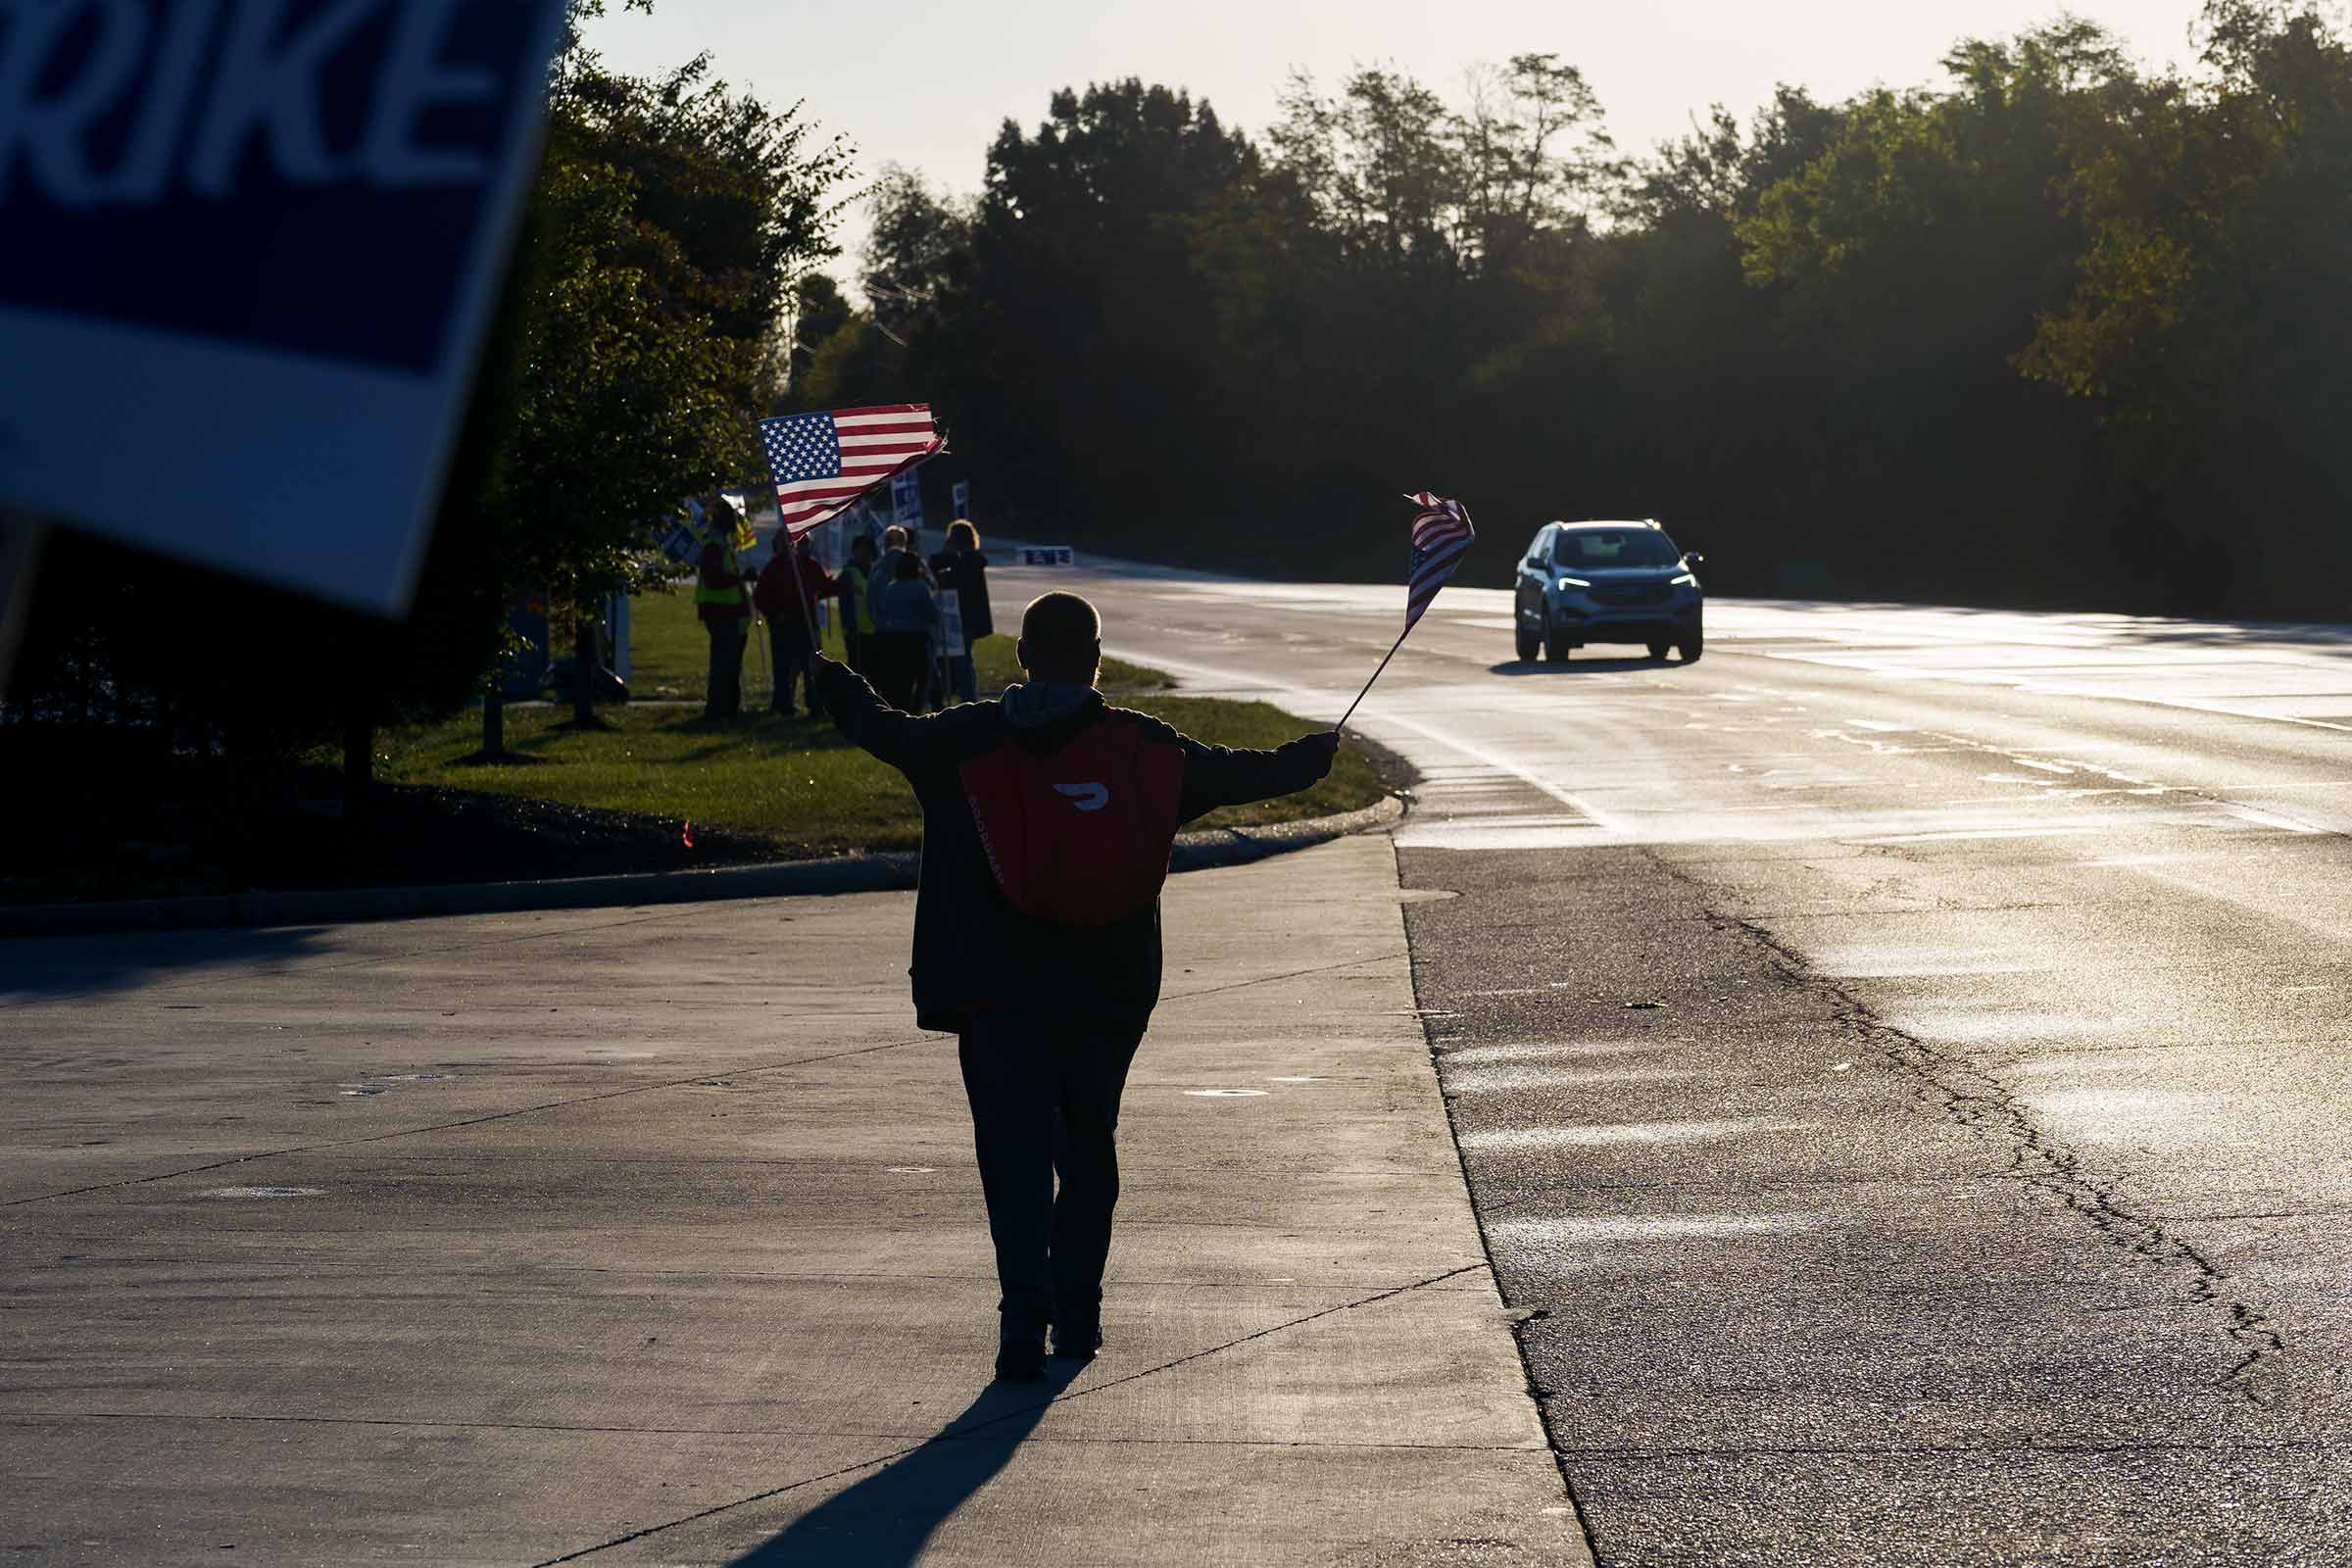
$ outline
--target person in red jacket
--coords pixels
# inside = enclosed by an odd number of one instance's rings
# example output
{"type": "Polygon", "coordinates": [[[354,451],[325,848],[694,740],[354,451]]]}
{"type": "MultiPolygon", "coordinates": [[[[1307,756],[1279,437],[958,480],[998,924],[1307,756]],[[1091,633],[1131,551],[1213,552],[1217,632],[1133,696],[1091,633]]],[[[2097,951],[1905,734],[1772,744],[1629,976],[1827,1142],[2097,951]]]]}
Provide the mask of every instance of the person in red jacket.
{"type": "Polygon", "coordinates": [[[741,704],[741,671],[752,610],[747,585],[733,541],[738,516],[727,503],[718,500],[709,513],[709,528],[701,554],[695,600],[698,614],[710,640],[704,717],[710,720],[737,717],[741,704]]]}
{"type": "Polygon", "coordinates": [[[1114,1138],[1124,1082],[1159,994],[1162,956],[1158,895],[1176,829],[1211,809],[1306,789],[1330,771],[1341,738],[1322,730],[1263,752],[1207,746],[1146,714],[1110,708],[1094,688],[1101,662],[1101,618],[1084,598],[1054,591],[1027,606],[1016,655],[1029,678],[997,698],[920,717],[887,707],[863,678],[820,657],[813,686],[846,738],[906,776],[924,812],[910,972],[918,1028],[956,1033],[1002,1292],[996,1374],[1013,1382],[1042,1378],[1049,1323],[1056,1356],[1089,1359],[1102,1348],[1102,1288],[1119,1187],[1114,1138]]]}
{"type": "Polygon", "coordinates": [[[847,593],[846,585],[837,581],[815,561],[808,536],[804,535],[791,550],[778,549],[759,575],[753,589],[753,604],[767,623],[773,658],[774,689],[770,707],[779,716],[797,717],[794,700],[796,682],[806,687],[806,703],[811,717],[819,709],[810,666],[816,644],[809,616],[816,602],[847,593]]]}

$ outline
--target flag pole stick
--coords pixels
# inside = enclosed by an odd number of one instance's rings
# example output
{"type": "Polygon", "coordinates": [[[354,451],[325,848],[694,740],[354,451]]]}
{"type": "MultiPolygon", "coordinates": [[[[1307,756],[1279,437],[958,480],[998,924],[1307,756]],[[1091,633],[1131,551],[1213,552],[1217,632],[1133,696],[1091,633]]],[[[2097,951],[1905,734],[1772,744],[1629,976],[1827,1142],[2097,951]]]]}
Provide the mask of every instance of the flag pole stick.
{"type": "Polygon", "coordinates": [[[1399,636],[1341,718],[1333,727],[1333,733],[1337,734],[1345,725],[1399,648],[1411,629],[1409,625],[1399,636]]]}
{"type": "Polygon", "coordinates": [[[786,534],[786,564],[798,596],[806,612],[806,626],[812,655],[821,655],[822,651],[817,632],[814,600],[801,570],[801,562],[798,554],[799,540],[786,534]]]}

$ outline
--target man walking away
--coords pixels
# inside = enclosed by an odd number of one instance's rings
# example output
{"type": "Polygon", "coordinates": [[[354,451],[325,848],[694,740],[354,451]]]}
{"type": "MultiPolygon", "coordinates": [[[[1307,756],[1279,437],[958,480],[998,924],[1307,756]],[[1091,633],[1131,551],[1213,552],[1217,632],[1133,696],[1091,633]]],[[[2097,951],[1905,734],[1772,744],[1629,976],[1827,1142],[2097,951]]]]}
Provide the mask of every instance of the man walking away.
{"type": "Polygon", "coordinates": [[[705,719],[735,718],[741,710],[741,672],[752,607],[734,542],[738,519],[730,504],[717,500],[708,512],[709,533],[701,553],[695,600],[697,612],[710,638],[705,719]]]}
{"type": "Polygon", "coordinates": [[[995,699],[918,718],[884,706],[866,683],[830,660],[818,660],[819,689],[844,735],[907,777],[923,809],[925,825],[910,971],[918,1027],[956,1033],[1002,1293],[996,1374],[1010,1381],[1042,1378],[1048,1326],[1055,1355],[1088,1358],[1100,1349],[1102,1286],[1118,1185],[1113,1133],[1128,1069],[1158,997],[1161,963],[1158,896],[1176,827],[1213,808],[1301,790],[1328,774],[1340,741],[1318,732],[1266,752],[1205,746],[1144,714],[1109,708],[1093,688],[1101,662],[1101,626],[1094,606],[1073,594],[1048,593],[1027,606],[1016,655],[1030,679],[995,699]]]}
{"type": "Polygon", "coordinates": [[[795,717],[794,693],[797,681],[808,685],[807,706],[812,717],[818,710],[810,663],[816,640],[809,616],[816,602],[844,593],[843,585],[827,574],[815,560],[809,538],[804,535],[791,550],[777,550],[759,575],[753,590],[754,606],[768,624],[775,680],[770,708],[780,716],[795,717]]]}
{"type": "Polygon", "coordinates": [[[993,620],[985,574],[988,560],[980,551],[980,541],[973,523],[959,519],[947,528],[946,547],[929,562],[943,592],[955,592],[958,606],[964,641],[963,653],[950,659],[950,684],[955,696],[968,703],[976,698],[976,673],[972,650],[978,642],[993,633],[993,620]]]}

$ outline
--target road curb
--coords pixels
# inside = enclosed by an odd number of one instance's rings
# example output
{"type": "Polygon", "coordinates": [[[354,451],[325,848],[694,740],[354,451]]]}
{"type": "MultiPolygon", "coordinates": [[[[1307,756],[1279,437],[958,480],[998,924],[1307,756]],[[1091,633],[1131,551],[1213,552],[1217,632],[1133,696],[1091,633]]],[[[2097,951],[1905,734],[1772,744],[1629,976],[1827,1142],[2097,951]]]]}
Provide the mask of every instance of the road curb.
{"type": "MultiPolygon", "coordinates": [[[[0,907],[0,939],[223,927],[254,927],[683,903],[724,899],[828,895],[911,889],[916,883],[918,856],[907,852],[773,864],[550,880],[243,894],[0,907]]],[[[1389,827],[1403,815],[1403,801],[1394,795],[1356,811],[1262,826],[1181,834],[1171,856],[1171,869],[1181,872],[1247,863],[1346,836],[1389,827]]]]}

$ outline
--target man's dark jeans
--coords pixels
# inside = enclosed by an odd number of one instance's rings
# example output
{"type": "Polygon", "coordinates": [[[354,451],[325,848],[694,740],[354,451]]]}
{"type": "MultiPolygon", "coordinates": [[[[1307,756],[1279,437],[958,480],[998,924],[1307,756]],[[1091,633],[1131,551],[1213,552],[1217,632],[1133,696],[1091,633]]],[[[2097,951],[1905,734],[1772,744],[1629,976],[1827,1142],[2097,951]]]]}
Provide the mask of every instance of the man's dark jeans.
{"type": "Polygon", "coordinates": [[[1098,1315],[1118,1187],[1114,1135],[1126,1075],[1143,1034],[1136,1028],[1108,1029],[1084,1017],[1031,1009],[993,1009],[976,1013],[960,1037],[959,1059],[974,1121],[977,1153],[1001,1283],[1003,1330],[1010,1334],[1039,1333],[1051,1317],[1066,1325],[1089,1323],[1098,1315]]]}
{"type": "Polygon", "coordinates": [[[748,618],[724,618],[704,621],[710,640],[710,657],[707,680],[705,718],[733,718],[739,714],[741,698],[741,671],[748,634],[748,618]]]}

